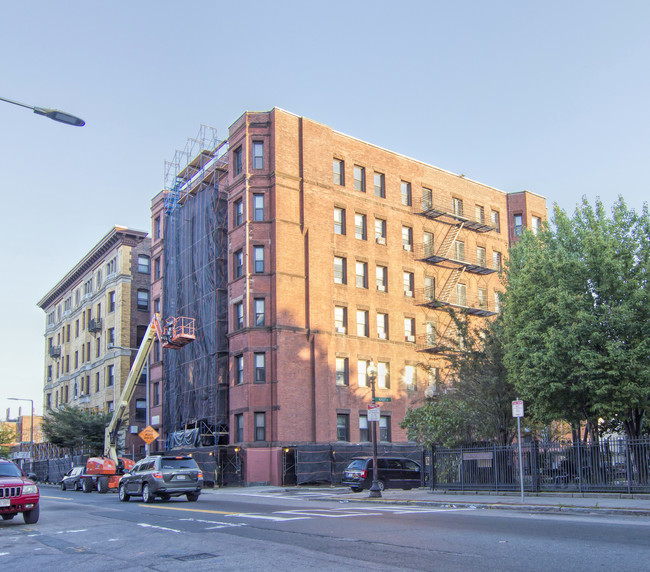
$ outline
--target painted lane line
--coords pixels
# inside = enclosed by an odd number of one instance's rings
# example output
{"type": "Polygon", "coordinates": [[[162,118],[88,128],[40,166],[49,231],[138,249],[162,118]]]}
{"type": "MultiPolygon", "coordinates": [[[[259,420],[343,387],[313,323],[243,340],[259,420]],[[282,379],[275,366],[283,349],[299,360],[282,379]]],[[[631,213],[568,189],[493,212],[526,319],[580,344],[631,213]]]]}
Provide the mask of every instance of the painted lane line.
{"type": "Polygon", "coordinates": [[[147,504],[139,504],[138,506],[145,508],[152,509],[192,512],[227,515],[230,516],[234,515],[238,515],[239,513],[227,511],[223,511],[204,509],[185,508],[181,507],[165,506],[159,506],[147,504]]]}
{"type": "Polygon", "coordinates": [[[217,521],[204,520],[200,519],[188,518],[177,519],[180,521],[188,521],[208,524],[219,525],[207,528],[206,529],[218,528],[231,527],[241,527],[248,526],[244,523],[228,523],[217,521]]]}
{"type": "Polygon", "coordinates": [[[169,531],[177,533],[181,533],[181,531],[176,529],[169,528],[153,525],[146,523],[137,523],[137,525],[142,527],[156,529],[165,531],[169,531]]]}
{"type": "Polygon", "coordinates": [[[308,516],[292,517],[288,517],[290,518],[276,516],[255,514],[246,514],[240,513],[229,515],[241,518],[247,518],[264,520],[268,520],[276,522],[281,522],[297,520],[304,520],[312,518],[308,516]]]}

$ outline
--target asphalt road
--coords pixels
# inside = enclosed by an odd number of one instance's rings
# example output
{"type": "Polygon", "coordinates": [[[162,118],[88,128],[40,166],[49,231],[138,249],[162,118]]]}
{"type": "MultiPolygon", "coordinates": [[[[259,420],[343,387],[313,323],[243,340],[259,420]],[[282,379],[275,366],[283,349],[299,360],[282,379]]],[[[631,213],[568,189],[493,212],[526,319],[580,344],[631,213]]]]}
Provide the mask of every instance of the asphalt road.
{"type": "Polygon", "coordinates": [[[650,519],[634,517],[602,517],[429,507],[343,502],[325,493],[259,493],[242,489],[205,492],[196,504],[180,499],[146,505],[135,499],[121,504],[115,494],[87,494],[44,487],[41,491],[41,517],[37,525],[24,525],[20,517],[0,524],[0,571],[42,571],[231,570],[411,570],[500,570],[572,570],[648,570],[650,559],[650,519]]]}

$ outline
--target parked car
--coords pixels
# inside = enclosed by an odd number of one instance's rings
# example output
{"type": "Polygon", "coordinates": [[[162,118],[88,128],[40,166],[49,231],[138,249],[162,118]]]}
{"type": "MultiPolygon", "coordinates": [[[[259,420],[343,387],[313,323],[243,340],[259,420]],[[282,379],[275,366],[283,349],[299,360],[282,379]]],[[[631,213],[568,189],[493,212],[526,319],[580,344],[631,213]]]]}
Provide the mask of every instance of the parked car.
{"type": "MultiPolygon", "coordinates": [[[[380,489],[391,488],[401,488],[405,490],[420,487],[422,483],[422,472],[420,464],[407,458],[383,457],[378,457],[378,484],[380,489]]],[[[343,473],[342,484],[349,487],[355,492],[370,488],[373,480],[373,457],[354,457],[343,473]]]]}
{"type": "Polygon", "coordinates": [[[188,501],[194,502],[198,500],[203,484],[203,475],[195,460],[190,456],[178,456],[164,454],[149,456],[139,462],[127,473],[120,478],[118,490],[120,500],[126,502],[133,496],[141,496],[144,503],[152,503],[157,496],[166,502],[173,496],[186,496],[188,501]]]}
{"type": "Polygon", "coordinates": [[[63,477],[60,483],[61,490],[73,490],[77,491],[82,489],[82,477],[85,477],[84,472],[85,466],[75,466],[70,469],[63,477]]]}
{"type": "Polygon", "coordinates": [[[32,479],[36,476],[31,474],[27,478],[20,468],[12,462],[5,459],[0,459],[0,514],[3,520],[12,520],[16,514],[22,513],[25,524],[35,524],[39,518],[39,489],[32,479]]]}

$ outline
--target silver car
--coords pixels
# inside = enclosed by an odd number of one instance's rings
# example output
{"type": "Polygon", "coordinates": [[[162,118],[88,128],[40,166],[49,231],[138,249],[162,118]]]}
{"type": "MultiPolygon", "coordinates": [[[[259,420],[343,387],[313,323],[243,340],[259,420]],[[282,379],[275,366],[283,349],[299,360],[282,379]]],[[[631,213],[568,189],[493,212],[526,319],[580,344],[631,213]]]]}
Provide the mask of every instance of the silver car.
{"type": "Polygon", "coordinates": [[[193,502],[198,500],[203,484],[203,474],[194,459],[190,456],[176,456],[167,454],[149,456],[139,462],[127,473],[120,478],[118,491],[120,501],[125,502],[129,501],[131,496],[141,496],[144,503],[152,503],[157,496],[165,502],[173,496],[186,496],[188,501],[193,502]]]}

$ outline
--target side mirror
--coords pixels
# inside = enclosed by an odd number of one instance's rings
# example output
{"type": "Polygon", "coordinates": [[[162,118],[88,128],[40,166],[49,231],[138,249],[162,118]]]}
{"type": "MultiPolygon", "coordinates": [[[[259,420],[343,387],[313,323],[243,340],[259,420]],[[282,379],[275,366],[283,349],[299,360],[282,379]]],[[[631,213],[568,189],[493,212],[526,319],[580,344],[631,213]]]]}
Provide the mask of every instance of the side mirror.
{"type": "Polygon", "coordinates": [[[35,473],[28,473],[27,476],[28,479],[32,480],[36,480],[37,477],[35,473]]]}

